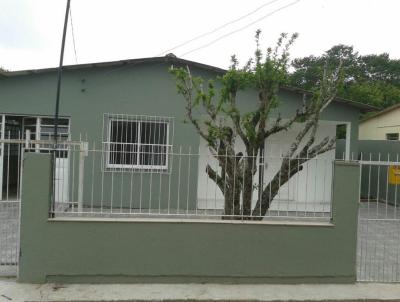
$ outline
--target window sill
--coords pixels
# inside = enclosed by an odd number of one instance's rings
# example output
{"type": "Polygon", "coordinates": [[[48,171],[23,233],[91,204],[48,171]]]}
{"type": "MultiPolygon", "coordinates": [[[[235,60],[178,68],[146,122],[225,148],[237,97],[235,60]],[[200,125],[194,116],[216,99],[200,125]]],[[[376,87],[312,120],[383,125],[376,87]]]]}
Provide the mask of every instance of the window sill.
{"type": "Polygon", "coordinates": [[[170,173],[170,172],[167,166],[130,166],[124,165],[106,165],[104,172],[115,173],[113,172],[126,173],[160,173],[165,174],[170,173]]]}
{"type": "Polygon", "coordinates": [[[258,221],[226,220],[198,219],[190,219],[168,218],[140,218],[134,217],[130,218],[126,218],[88,217],[59,217],[57,218],[49,218],[47,222],[93,222],[97,223],[101,222],[114,223],[164,223],[185,224],[189,223],[210,224],[224,224],[247,225],[260,225],[283,226],[294,226],[317,227],[334,227],[335,225],[330,221],[311,221],[307,220],[303,221],[299,220],[266,220],[258,221]]]}

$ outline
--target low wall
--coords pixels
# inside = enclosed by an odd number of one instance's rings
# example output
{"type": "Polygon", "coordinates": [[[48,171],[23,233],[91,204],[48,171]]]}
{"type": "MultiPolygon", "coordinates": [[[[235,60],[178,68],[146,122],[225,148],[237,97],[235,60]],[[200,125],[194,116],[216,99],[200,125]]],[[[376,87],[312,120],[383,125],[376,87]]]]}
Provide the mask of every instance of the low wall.
{"type": "Polygon", "coordinates": [[[146,221],[132,220],[48,219],[51,183],[51,158],[45,154],[27,154],[24,160],[21,223],[21,252],[18,278],[20,282],[44,283],[48,281],[67,282],[171,282],[288,283],[325,282],[346,283],[355,281],[355,270],[359,167],[356,163],[336,162],[334,168],[333,201],[333,220],[329,223],[282,222],[278,223],[243,223],[180,221],[146,221]]]}

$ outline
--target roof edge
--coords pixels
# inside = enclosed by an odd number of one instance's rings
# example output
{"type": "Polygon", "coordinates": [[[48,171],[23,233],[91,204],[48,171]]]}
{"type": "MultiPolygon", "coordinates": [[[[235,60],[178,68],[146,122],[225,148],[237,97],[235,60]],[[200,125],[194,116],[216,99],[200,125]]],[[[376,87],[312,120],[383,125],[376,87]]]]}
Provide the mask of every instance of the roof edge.
{"type": "MultiPolygon", "coordinates": [[[[335,97],[334,101],[336,102],[345,104],[358,108],[364,112],[371,112],[379,110],[380,109],[376,107],[371,105],[362,103],[357,101],[355,101],[340,97],[335,97]]],[[[312,95],[313,94],[311,91],[300,88],[289,86],[285,86],[281,88],[287,91],[299,93],[308,95],[312,95]]]]}
{"type": "MultiPolygon", "coordinates": [[[[172,54],[168,54],[168,55],[160,57],[153,57],[133,59],[110,61],[78,64],[66,65],[63,66],[63,70],[75,70],[89,68],[110,67],[115,66],[132,65],[144,63],[172,63],[185,64],[199,67],[200,68],[214,71],[222,74],[226,72],[226,70],[221,68],[193,61],[183,59],[179,58],[172,54]]],[[[44,73],[57,71],[59,67],[51,67],[49,68],[31,69],[12,71],[0,71],[0,75],[5,77],[9,77],[27,75],[44,73]]]]}
{"type": "MultiPolygon", "coordinates": [[[[115,66],[132,65],[144,63],[173,63],[181,65],[189,65],[221,74],[221,75],[227,72],[227,70],[218,67],[184,59],[176,57],[173,53],[160,57],[153,57],[133,59],[112,61],[67,65],[63,66],[63,70],[75,70],[87,68],[97,68],[115,66]]],[[[0,71],[0,76],[6,77],[10,77],[27,75],[38,74],[57,71],[59,67],[51,67],[53,68],[32,69],[13,71],[0,71]]],[[[380,110],[376,107],[355,101],[342,98],[336,97],[334,101],[358,108],[363,112],[370,112],[380,110]]],[[[300,88],[285,86],[281,88],[284,90],[303,94],[312,95],[312,92],[300,88]]]]}
{"type": "Polygon", "coordinates": [[[384,109],[369,116],[360,120],[360,123],[362,123],[379,116],[383,114],[385,114],[395,109],[400,108],[400,103],[396,104],[395,104],[384,109]]]}

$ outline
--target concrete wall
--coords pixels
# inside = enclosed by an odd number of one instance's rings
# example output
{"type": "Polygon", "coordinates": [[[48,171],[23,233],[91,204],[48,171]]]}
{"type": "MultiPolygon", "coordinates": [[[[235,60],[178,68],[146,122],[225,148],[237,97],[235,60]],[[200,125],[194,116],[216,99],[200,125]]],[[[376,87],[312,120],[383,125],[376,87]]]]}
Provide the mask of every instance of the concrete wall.
{"type": "Polygon", "coordinates": [[[282,283],[327,282],[347,283],[355,281],[355,270],[359,167],[356,163],[335,162],[333,190],[333,218],[331,222],[321,223],[282,222],[256,223],[154,221],[132,220],[48,219],[51,185],[51,157],[44,154],[27,154],[24,160],[21,224],[21,247],[18,278],[20,282],[42,283],[48,281],[73,282],[264,282],[282,283]]]}
{"type": "Polygon", "coordinates": [[[400,133],[400,107],[387,112],[361,122],[359,126],[359,140],[386,140],[386,133],[400,133]]]}

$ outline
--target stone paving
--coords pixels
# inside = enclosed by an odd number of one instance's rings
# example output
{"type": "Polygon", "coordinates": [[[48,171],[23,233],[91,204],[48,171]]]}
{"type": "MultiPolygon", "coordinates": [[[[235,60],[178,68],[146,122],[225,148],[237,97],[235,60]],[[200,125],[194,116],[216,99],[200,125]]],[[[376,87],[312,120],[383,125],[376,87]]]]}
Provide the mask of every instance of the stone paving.
{"type": "Polygon", "coordinates": [[[358,242],[357,253],[357,272],[359,281],[384,282],[400,282],[400,209],[391,205],[383,203],[370,202],[360,204],[359,217],[358,242]]]}
{"type": "Polygon", "coordinates": [[[335,301],[346,302],[375,302],[379,301],[392,302],[400,300],[400,284],[382,284],[370,283],[338,285],[330,284],[310,284],[288,285],[258,284],[143,284],[47,284],[40,285],[36,284],[21,284],[12,279],[0,279],[0,302],[38,301],[57,302],[96,301],[103,302],[110,301],[138,302],[153,301],[184,302],[197,301],[208,302],[212,301],[225,302],[232,301],[239,302],[281,302],[310,301],[331,302],[335,301]]]}

